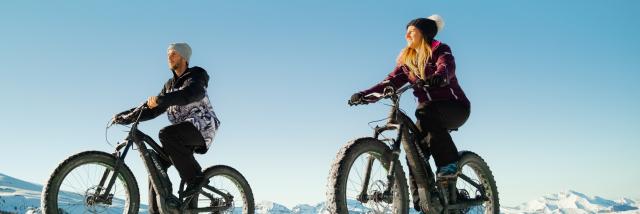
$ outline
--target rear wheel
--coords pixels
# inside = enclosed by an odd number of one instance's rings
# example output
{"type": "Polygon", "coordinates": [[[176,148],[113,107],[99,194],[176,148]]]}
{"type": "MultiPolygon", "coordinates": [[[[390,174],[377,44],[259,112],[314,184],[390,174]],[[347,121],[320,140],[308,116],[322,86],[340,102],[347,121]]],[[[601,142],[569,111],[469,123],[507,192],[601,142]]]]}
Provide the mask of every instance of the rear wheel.
{"type": "Polygon", "coordinates": [[[44,189],[42,197],[43,212],[47,214],[64,213],[120,213],[131,214],[138,213],[139,205],[139,190],[134,176],[128,167],[122,163],[116,176],[115,182],[108,194],[95,194],[99,191],[103,193],[109,179],[114,176],[113,170],[115,166],[116,158],[112,155],[107,153],[96,151],[88,151],[71,156],[60,164],[51,175],[44,189]],[[108,178],[104,185],[99,185],[105,171],[109,172],[108,178]]]}
{"type": "Polygon", "coordinates": [[[389,148],[382,142],[373,138],[360,138],[344,146],[338,154],[330,172],[328,185],[327,200],[327,206],[330,213],[400,213],[404,214],[408,212],[408,189],[405,174],[399,161],[395,161],[395,169],[393,174],[395,178],[391,188],[391,193],[390,197],[381,196],[389,184],[386,177],[389,169],[391,160],[389,159],[391,152],[389,148]],[[366,179],[366,170],[370,170],[366,194],[368,198],[364,204],[360,195],[366,179]]]}
{"type": "Polygon", "coordinates": [[[204,171],[205,179],[209,179],[209,184],[207,185],[214,188],[219,192],[217,193],[205,187],[201,191],[194,199],[193,203],[197,204],[197,208],[202,208],[213,207],[224,208],[220,211],[212,212],[210,213],[218,213],[222,214],[231,213],[253,214],[255,211],[255,205],[252,191],[246,179],[236,170],[228,166],[219,165],[217,166],[209,167],[204,171]],[[222,195],[222,194],[233,197],[229,200],[222,195]]]}
{"type": "Polygon", "coordinates": [[[482,190],[474,186],[473,183],[478,184],[483,188],[485,199],[486,199],[482,205],[474,206],[462,210],[458,213],[477,213],[498,214],[500,211],[498,192],[495,180],[490,169],[485,161],[478,155],[472,152],[466,151],[460,153],[460,160],[458,163],[458,170],[473,182],[469,182],[459,177],[457,180],[456,186],[458,191],[458,202],[466,200],[481,199],[482,197],[482,190]]]}

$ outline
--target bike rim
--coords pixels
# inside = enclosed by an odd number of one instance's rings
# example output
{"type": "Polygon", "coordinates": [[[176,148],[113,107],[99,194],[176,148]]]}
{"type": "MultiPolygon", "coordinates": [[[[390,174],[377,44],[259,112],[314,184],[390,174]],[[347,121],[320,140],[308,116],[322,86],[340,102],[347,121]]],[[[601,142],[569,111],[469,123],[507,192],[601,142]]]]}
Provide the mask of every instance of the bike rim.
{"type": "MultiPolygon", "coordinates": [[[[481,185],[484,189],[485,193],[485,196],[490,199],[481,205],[469,207],[466,209],[461,211],[461,213],[493,213],[492,207],[493,199],[492,197],[493,193],[490,186],[488,179],[484,177],[478,166],[472,163],[469,163],[462,166],[460,172],[470,178],[474,182],[481,185]]],[[[457,179],[456,186],[458,190],[458,197],[462,199],[476,199],[482,197],[480,190],[462,179],[457,179]]]]}
{"type": "Polygon", "coordinates": [[[200,193],[197,198],[197,208],[210,207],[221,207],[226,205],[231,204],[229,208],[218,212],[217,213],[225,214],[230,213],[244,213],[243,210],[246,205],[245,193],[240,182],[235,180],[233,177],[225,175],[215,175],[209,179],[209,185],[224,193],[229,194],[234,197],[232,201],[223,200],[225,199],[222,196],[208,189],[204,188],[200,191],[205,191],[205,194],[200,193]],[[213,200],[205,195],[206,194],[209,194],[209,196],[213,196],[213,200]]]}
{"type": "Polygon", "coordinates": [[[371,170],[371,174],[367,191],[367,195],[372,195],[376,192],[383,193],[387,186],[387,171],[378,158],[382,155],[371,152],[367,152],[359,155],[354,161],[350,168],[348,178],[347,176],[346,195],[346,201],[348,210],[360,213],[392,213],[395,208],[393,207],[393,203],[388,203],[381,201],[368,200],[366,204],[358,200],[358,199],[365,181],[365,169],[368,164],[369,157],[373,157],[374,159],[371,170]]]}
{"type": "Polygon", "coordinates": [[[58,193],[56,197],[56,203],[59,213],[68,213],[72,214],[79,213],[126,213],[128,208],[129,196],[130,194],[123,177],[119,174],[110,192],[113,196],[110,204],[102,202],[96,202],[95,195],[96,190],[105,170],[110,169],[109,178],[113,177],[113,167],[100,163],[85,163],[70,170],[64,177],[59,186],[58,193]]]}

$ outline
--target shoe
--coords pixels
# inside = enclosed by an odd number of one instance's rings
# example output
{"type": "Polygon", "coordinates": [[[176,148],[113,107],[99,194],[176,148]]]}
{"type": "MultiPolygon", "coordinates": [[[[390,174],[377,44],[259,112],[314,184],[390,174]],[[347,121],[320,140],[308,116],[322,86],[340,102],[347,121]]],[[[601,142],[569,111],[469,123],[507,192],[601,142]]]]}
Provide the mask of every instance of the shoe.
{"type": "Polygon", "coordinates": [[[440,177],[452,177],[456,176],[457,170],[457,162],[452,162],[454,163],[451,163],[441,167],[439,167],[437,171],[438,171],[437,176],[440,177]]]}
{"type": "Polygon", "coordinates": [[[165,200],[165,202],[169,207],[174,208],[179,208],[181,205],[181,203],[179,199],[177,198],[172,194],[165,200]]]}
{"type": "Polygon", "coordinates": [[[419,212],[421,211],[420,204],[419,198],[418,200],[414,200],[413,203],[413,207],[415,211],[419,212]]]}
{"type": "Polygon", "coordinates": [[[210,180],[205,180],[204,176],[196,176],[189,182],[188,182],[186,187],[183,191],[179,193],[179,197],[183,199],[186,198],[190,197],[198,193],[203,186],[208,184],[210,180]]]}

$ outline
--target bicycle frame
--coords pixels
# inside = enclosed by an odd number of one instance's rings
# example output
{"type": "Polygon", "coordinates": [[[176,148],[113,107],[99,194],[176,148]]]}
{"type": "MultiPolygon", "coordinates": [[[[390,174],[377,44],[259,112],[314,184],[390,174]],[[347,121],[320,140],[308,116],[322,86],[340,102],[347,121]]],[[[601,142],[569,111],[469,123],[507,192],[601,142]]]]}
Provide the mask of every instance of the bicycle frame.
{"type": "MultiPolygon", "coordinates": [[[[142,111],[147,108],[143,106],[136,120],[132,125],[130,132],[124,142],[118,144],[113,154],[116,158],[116,162],[113,175],[117,175],[119,169],[124,163],[125,158],[133,145],[137,147],[150,178],[150,183],[156,193],[156,199],[159,209],[164,213],[188,213],[211,212],[220,211],[228,209],[232,204],[233,197],[209,185],[203,187],[223,197],[227,203],[223,206],[198,208],[192,209],[187,208],[193,196],[187,200],[177,209],[169,206],[166,201],[172,197],[174,197],[171,191],[171,183],[166,184],[161,180],[166,178],[169,181],[165,172],[159,170],[160,163],[152,157],[151,151],[145,146],[148,145],[158,154],[158,157],[164,161],[171,163],[169,157],[163,149],[149,136],[137,129],[142,111]]],[[[112,170],[106,169],[97,187],[101,187],[108,181],[107,185],[104,189],[99,188],[96,192],[98,199],[109,199],[109,193],[115,182],[116,176],[112,176],[108,179],[109,175],[112,170]],[[104,190],[104,193],[99,193],[104,190]]],[[[206,197],[213,200],[214,196],[203,191],[199,191],[206,197]]],[[[183,180],[180,186],[180,192],[184,186],[183,180]]]]}
{"type": "Polygon", "coordinates": [[[374,128],[374,138],[379,140],[380,134],[386,131],[397,130],[398,134],[396,138],[392,140],[391,147],[391,155],[389,168],[387,176],[388,184],[381,198],[377,197],[369,198],[367,194],[368,181],[373,161],[371,156],[365,170],[365,181],[358,199],[365,204],[368,199],[391,201],[391,189],[394,182],[394,177],[395,167],[402,167],[395,164],[398,160],[401,150],[401,145],[404,150],[406,155],[408,168],[413,175],[420,200],[420,206],[424,208],[431,207],[431,192],[438,192],[438,197],[444,211],[448,210],[459,209],[471,206],[481,205],[487,198],[484,192],[484,188],[465,175],[459,174],[460,178],[468,182],[481,191],[482,199],[470,200],[462,202],[457,202],[456,199],[457,190],[454,181],[453,185],[449,185],[445,182],[436,182],[432,169],[428,161],[429,154],[425,154],[418,144],[424,140],[424,136],[408,115],[400,110],[399,105],[400,95],[413,86],[408,85],[396,90],[389,86],[385,90],[383,96],[391,99],[393,103],[387,122],[384,126],[374,128]],[[441,191],[437,191],[436,184],[440,190],[448,189],[451,195],[446,195],[441,191]]]}

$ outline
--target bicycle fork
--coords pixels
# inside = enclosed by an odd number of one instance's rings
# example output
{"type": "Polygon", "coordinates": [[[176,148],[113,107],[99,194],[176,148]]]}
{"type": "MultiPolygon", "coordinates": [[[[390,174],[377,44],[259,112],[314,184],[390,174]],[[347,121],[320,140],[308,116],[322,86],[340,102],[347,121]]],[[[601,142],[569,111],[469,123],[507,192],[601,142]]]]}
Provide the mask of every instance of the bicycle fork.
{"type": "Polygon", "coordinates": [[[375,202],[379,202],[383,201],[389,203],[391,203],[393,195],[392,196],[391,189],[395,179],[394,174],[392,173],[395,166],[394,162],[390,162],[389,172],[386,177],[387,177],[387,184],[383,192],[379,192],[377,191],[370,195],[368,193],[368,188],[370,183],[371,175],[371,169],[373,168],[373,164],[375,159],[373,156],[369,156],[365,168],[364,182],[363,182],[360,194],[358,196],[358,201],[366,204],[369,200],[373,200],[375,202]]]}
{"type": "Polygon", "coordinates": [[[113,194],[110,194],[112,188],[115,183],[115,179],[116,179],[119,172],[120,167],[123,165],[125,157],[132,144],[128,141],[124,150],[121,155],[119,151],[113,153],[116,159],[114,168],[111,170],[108,168],[106,168],[103,174],[99,183],[96,188],[94,195],[90,196],[86,199],[85,199],[88,204],[98,203],[102,203],[106,204],[111,205],[113,198],[113,194]],[[104,186],[108,179],[107,187],[104,186]],[[108,176],[112,173],[111,177],[108,176]]]}
{"type": "MultiPolygon", "coordinates": [[[[383,201],[387,203],[392,203],[393,196],[392,189],[395,182],[395,171],[397,166],[396,163],[400,154],[400,142],[401,138],[400,134],[397,139],[393,140],[391,152],[389,156],[389,165],[387,175],[386,174],[387,182],[385,188],[383,192],[375,192],[371,195],[367,194],[370,180],[371,176],[371,171],[375,158],[373,155],[369,155],[365,169],[365,175],[361,190],[357,200],[363,203],[367,203],[369,199],[370,200],[374,200],[375,202],[379,202],[383,201]]],[[[376,130],[373,137],[377,139],[380,130],[376,130]]],[[[387,156],[387,154],[382,154],[383,156],[387,156]]]]}

